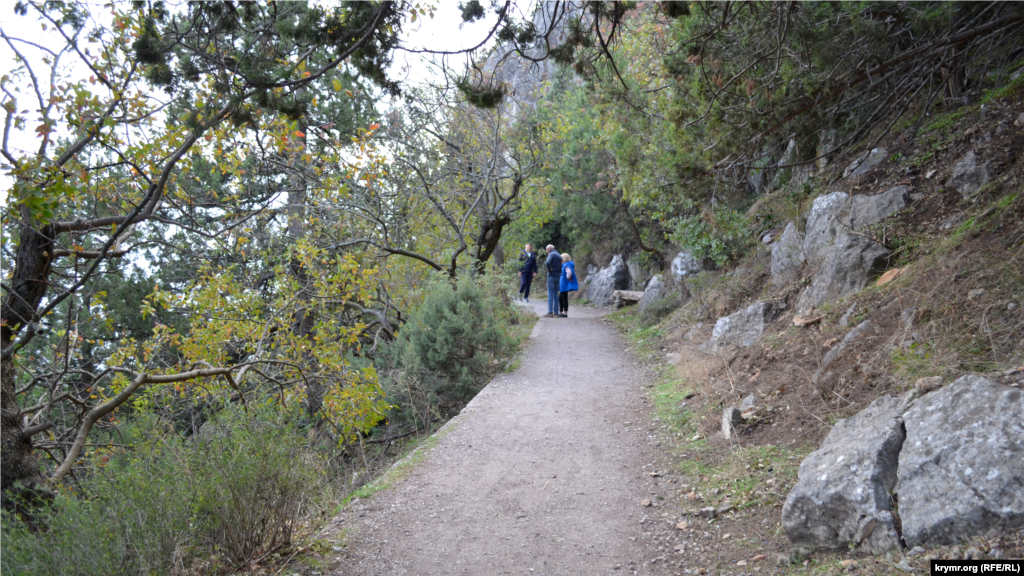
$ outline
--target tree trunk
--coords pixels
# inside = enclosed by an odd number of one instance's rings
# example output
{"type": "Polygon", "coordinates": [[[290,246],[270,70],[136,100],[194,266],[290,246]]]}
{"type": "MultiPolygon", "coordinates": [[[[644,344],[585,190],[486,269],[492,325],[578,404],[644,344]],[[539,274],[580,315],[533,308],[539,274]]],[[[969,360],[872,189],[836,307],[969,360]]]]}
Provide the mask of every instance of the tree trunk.
{"type": "MultiPolygon", "coordinates": [[[[0,328],[0,345],[5,351],[14,343],[19,333],[26,329],[34,330],[35,314],[38,306],[47,291],[53,248],[52,229],[48,226],[37,226],[27,211],[23,209],[19,244],[10,291],[1,306],[3,322],[0,328]]],[[[0,396],[0,435],[2,442],[0,449],[0,488],[3,492],[3,506],[8,509],[15,504],[14,497],[32,498],[48,493],[30,438],[25,436],[16,395],[16,374],[13,352],[0,361],[2,392],[0,396]]]]}

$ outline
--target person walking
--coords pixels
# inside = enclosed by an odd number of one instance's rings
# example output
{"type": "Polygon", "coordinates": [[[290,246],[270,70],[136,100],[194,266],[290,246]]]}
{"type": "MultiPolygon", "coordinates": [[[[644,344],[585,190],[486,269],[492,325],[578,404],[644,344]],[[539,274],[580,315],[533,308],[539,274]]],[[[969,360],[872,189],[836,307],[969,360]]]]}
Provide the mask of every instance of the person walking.
{"type": "Polygon", "coordinates": [[[553,318],[558,316],[559,283],[559,279],[561,275],[561,256],[555,249],[553,245],[548,245],[546,248],[547,256],[545,262],[547,274],[548,312],[544,317],[553,318]]]}
{"type": "Polygon", "coordinates": [[[569,292],[576,291],[579,289],[578,281],[570,254],[564,252],[561,256],[562,262],[561,273],[559,281],[559,310],[558,317],[567,318],[569,292]]]}
{"type": "Polygon", "coordinates": [[[527,243],[519,257],[519,261],[522,263],[518,274],[521,281],[519,292],[521,301],[528,302],[528,299],[533,279],[537,271],[537,265],[536,256],[532,249],[532,245],[527,243]]]}

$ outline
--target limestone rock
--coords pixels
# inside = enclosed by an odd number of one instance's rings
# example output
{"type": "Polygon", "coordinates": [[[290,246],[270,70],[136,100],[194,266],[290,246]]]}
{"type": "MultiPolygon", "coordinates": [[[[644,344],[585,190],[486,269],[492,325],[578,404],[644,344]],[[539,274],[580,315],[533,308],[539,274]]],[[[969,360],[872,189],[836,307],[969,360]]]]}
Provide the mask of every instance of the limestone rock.
{"type": "Polygon", "coordinates": [[[968,375],[918,400],[904,415],[907,437],[899,462],[899,505],[904,537],[908,545],[928,543],[952,543],[968,536],[981,535],[993,528],[1013,528],[1024,526],[1024,391],[997,384],[981,376],[968,375]]]}
{"type": "Polygon", "coordinates": [[[838,344],[829,350],[824,357],[819,369],[812,378],[812,384],[818,384],[821,376],[828,368],[843,352],[847,346],[862,334],[870,324],[870,320],[864,320],[854,328],[850,330],[838,344]]]}
{"type": "Polygon", "coordinates": [[[859,229],[879,221],[890,214],[907,206],[910,200],[910,188],[902,185],[893,187],[879,194],[873,195],[857,195],[852,197],[850,206],[849,223],[852,229],[859,229]]]}
{"type": "Polygon", "coordinates": [[[801,293],[797,306],[797,315],[807,315],[816,307],[825,302],[834,300],[854,294],[866,286],[869,281],[883,272],[888,262],[890,251],[876,242],[860,235],[846,233],[839,237],[826,253],[813,278],[811,284],[801,293]]]}
{"type": "MultiPolygon", "coordinates": [[[[874,553],[899,548],[900,542],[894,523],[890,493],[896,484],[899,454],[905,437],[900,419],[910,397],[896,398],[883,395],[857,415],[837,422],[819,449],[809,455],[801,464],[798,475],[799,480],[789,494],[782,511],[782,525],[787,536],[795,546],[834,549],[844,548],[850,545],[861,546],[874,553]]],[[[902,514],[904,500],[900,497],[900,509],[902,514]]]]}
{"type": "Polygon", "coordinates": [[[743,422],[741,411],[736,407],[728,407],[723,410],[722,423],[722,434],[727,439],[731,439],[735,433],[735,427],[743,422]]]}
{"type": "Polygon", "coordinates": [[[852,163],[844,170],[843,177],[845,178],[861,176],[888,158],[889,154],[885,148],[875,148],[864,154],[852,163]]]}
{"type": "Polygon", "coordinates": [[[777,316],[779,309],[773,302],[758,302],[745,309],[728,316],[718,319],[709,340],[701,345],[704,350],[713,349],[725,346],[746,347],[751,345],[762,335],[767,324],[777,316]]]}
{"type": "Polygon", "coordinates": [[[679,253],[671,262],[671,273],[676,283],[681,285],[687,276],[706,270],[702,260],[694,256],[691,252],[684,250],[679,253]]]}
{"type": "Polygon", "coordinates": [[[807,261],[813,265],[818,263],[825,252],[832,243],[845,229],[847,225],[846,221],[849,208],[849,195],[843,192],[834,192],[820,196],[814,200],[811,211],[808,217],[803,245],[803,253],[807,261]]]}
{"type": "Polygon", "coordinates": [[[970,198],[989,182],[990,176],[988,171],[987,164],[978,166],[978,160],[974,152],[970,151],[954,166],[952,175],[948,184],[956,189],[964,198],[970,198]]]}
{"type": "Polygon", "coordinates": [[[640,310],[646,310],[649,306],[665,297],[667,293],[666,286],[662,279],[662,275],[658,274],[653,276],[647,284],[639,304],[640,310]]]}
{"type": "Polygon", "coordinates": [[[589,276],[587,282],[586,297],[597,306],[606,306],[613,304],[613,291],[618,290],[627,290],[629,286],[629,273],[621,255],[615,255],[609,265],[589,276]]]}
{"type": "Polygon", "coordinates": [[[638,291],[643,291],[653,276],[657,273],[657,269],[649,265],[643,265],[639,259],[635,258],[630,258],[626,263],[630,278],[630,285],[629,290],[638,291]]]}
{"type": "Polygon", "coordinates": [[[799,231],[794,223],[790,221],[772,249],[771,256],[771,269],[772,283],[776,285],[782,285],[794,279],[805,262],[805,257],[803,251],[804,235],[799,231]]]}

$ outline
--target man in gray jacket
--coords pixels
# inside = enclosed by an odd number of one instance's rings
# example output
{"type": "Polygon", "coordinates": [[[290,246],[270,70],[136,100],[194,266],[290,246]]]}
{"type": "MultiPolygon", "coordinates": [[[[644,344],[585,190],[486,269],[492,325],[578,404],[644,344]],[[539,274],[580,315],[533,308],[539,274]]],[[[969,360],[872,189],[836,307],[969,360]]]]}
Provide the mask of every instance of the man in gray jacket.
{"type": "Polygon", "coordinates": [[[547,257],[545,263],[547,274],[548,312],[544,317],[553,318],[558,316],[559,308],[559,280],[561,273],[562,260],[560,254],[555,249],[553,245],[546,246],[547,257]]]}

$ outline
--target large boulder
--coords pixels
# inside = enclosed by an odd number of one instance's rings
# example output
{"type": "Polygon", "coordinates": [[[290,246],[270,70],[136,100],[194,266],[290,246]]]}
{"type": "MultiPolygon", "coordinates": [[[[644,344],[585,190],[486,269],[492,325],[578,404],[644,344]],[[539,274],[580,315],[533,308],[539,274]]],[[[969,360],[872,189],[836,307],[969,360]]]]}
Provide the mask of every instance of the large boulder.
{"type": "Polygon", "coordinates": [[[804,234],[799,231],[793,222],[789,222],[778,240],[772,248],[771,257],[771,271],[772,283],[776,285],[782,285],[796,278],[805,261],[803,250],[804,234]]]}
{"type": "Polygon", "coordinates": [[[843,178],[858,177],[866,173],[888,158],[888,151],[884,148],[876,148],[865,153],[854,161],[844,170],[843,178]]]}
{"type": "Polygon", "coordinates": [[[910,200],[910,187],[900,185],[891,188],[879,194],[871,195],[857,195],[852,197],[850,202],[849,221],[850,227],[856,230],[877,222],[889,215],[907,206],[910,200]]]}
{"type": "MultiPolygon", "coordinates": [[[[910,397],[896,398],[884,395],[855,416],[837,422],[819,449],[808,456],[801,464],[798,474],[798,481],[789,494],[782,510],[782,527],[793,545],[812,548],[839,549],[854,545],[876,553],[899,548],[900,542],[892,511],[891,493],[897,482],[897,465],[905,437],[900,418],[910,397]]],[[[900,511],[904,506],[901,493],[900,511]]]]}
{"type": "Polygon", "coordinates": [[[994,528],[1016,528],[1024,525],[1024,394],[1021,390],[999,385],[983,377],[968,374],[936,392],[929,393],[914,403],[904,416],[907,438],[899,460],[899,507],[904,537],[908,545],[928,543],[952,543],[968,536],[981,535],[994,528]]]}
{"type": "Polygon", "coordinates": [[[806,259],[813,264],[820,262],[824,253],[832,243],[848,226],[847,219],[849,208],[849,195],[840,191],[820,196],[814,200],[811,211],[808,217],[803,247],[803,252],[806,259]]]}
{"type": "Polygon", "coordinates": [[[978,160],[974,152],[970,151],[955,165],[950,179],[949,184],[961,194],[963,198],[970,198],[989,182],[990,176],[988,171],[987,164],[978,165],[978,160]]]}
{"type": "Polygon", "coordinates": [[[656,266],[642,264],[638,258],[631,258],[626,261],[626,265],[630,276],[630,283],[629,290],[642,291],[645,289],[647,284],[657,272],[656,266]]]}
{"type": "Polygon", "coordinates": [[[671,273],[676,283],[681,285],[688,276],[695,274],[706,269],[703,259],[695,257],[690,251],[683,250],[672,260],[670,268],[671,273]]]}
{"type": "Polygon", "coordinates": [[[628,269],[621,255],[615,255],[609,264],[587,278],[586,298],[596,305],[601,306],[611,305],[614,300],[612,293],[616,290],[628,290],[630,281],[628,269]]]}
{"type": "Polygon", "coordinates": [[[639,304],[640,310],[645,310],[654,303],[666,297],[667,293],[667,286],[662,280],[662,276],[658,273],[649,280],[639,304]]]}
{"type": "Polygon", "coordinates": [[[845,233],[827,250],[809,286],[801,293],[797,306],[797,315],[809,315],[814,308],[825,302],[835,300],[854,294],[866,286],[869,281],[884,271],[889,259],[890,251],[873,240],[857,234],[845,233]]]}
{"type": "Polygon", "coordinates": [[[758,302],[745,309],[728,316],[719,318],[713,330],[711,338],[702,344],[701,348],[705,350],[712,350],[726,346],[745,347],[752,345],[763,333],[766,327],[778,314],[782,310],[772,302],[758,302]]]}

